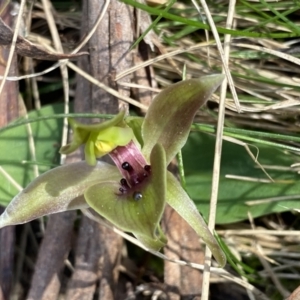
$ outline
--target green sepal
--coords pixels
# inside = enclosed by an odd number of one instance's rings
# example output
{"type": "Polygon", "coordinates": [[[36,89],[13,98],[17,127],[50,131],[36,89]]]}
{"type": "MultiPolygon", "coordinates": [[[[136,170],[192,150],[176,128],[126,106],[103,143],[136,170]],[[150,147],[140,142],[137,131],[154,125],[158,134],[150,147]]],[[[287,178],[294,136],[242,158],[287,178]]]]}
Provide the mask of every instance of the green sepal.
{"type": "Polygon", "coordinates": [[[141,147],[143,147],[144,141],[143,143],[142,132],[142,126],[144,119],[145,118],[139,117],[129,116],[125,118],[125,120],[126,124],[133,130],[136,140],[137,140],[141,147]]]}
{"type": "Polygon", "coordinates": [[[155,143],[161,143],[166,152],[167,166],[173,158],[185,144],[188,136],[193,119],[197,111],[208,99],[221,83],[224,79],[224,75],[214,75],[204,76],[198,79],[191,79],[179,82],[168,87],[158,94],[153,100],[146,114],[142,129],[142,135],[144,143],[143,152],[147,160],[155,143]]]}
{"type": "Polygon", "coordinates": [[[167,187],[168,185],[167,194],[167,202],[196,232],[203,240],[207,245],[211,251],[216,260],[222,268],[226,263],[226,257],[215,238],[208,228],[207,225],[203,219],[194,203],[180,185],[177,179],[169,172],[167,174],[167,187]]]}
{"type": "Polygon", "coordinates": [[[144,181],[140,187],[132,188],[127,194],[122,194],[119,190],[120,184],[108,181],[91,186],[84,193],[85,198],[90,207],[94,209],[97,213],[108,220],[114,225],[122,230],[133,233],[141,242],[145,242],[147,247],[153,250],[158,250],[166,243],[166,239],[161,230],[159,225],[165,205],[166,189],[166,169],[165,152],[161,145],[157,144],[154,147],[150,156],[151,168],[151,175],[144,181]],[[134,198],[135,193],[140,193],[143,197],[138,200],[134,198]]]}
{"type": "Polygon", "coordinates": [[[159,251],[162,248],[167,244],[167,239],[164,234],[160,226],[161,225],[158,225],[157,230],[157,237],[154,239],[147,236],[143,235],[134,234],[137,239],[147,248],[155,251],[159,251]]]}
{"type": "Polygon", "coordinates": [[[88,187],[100,181],[109,180],[117,180],[121,177],[117,168],[104,162],[100,162],[94,167],[88,166],[85,161],[76,163],[64,165],[48,171],[36,178],[11,201],[4,212],[0,217],[0,228],[10,225],[22,224],[43,216],[64,211],[88,207],[83,195],[83,191],[88,187]]]}

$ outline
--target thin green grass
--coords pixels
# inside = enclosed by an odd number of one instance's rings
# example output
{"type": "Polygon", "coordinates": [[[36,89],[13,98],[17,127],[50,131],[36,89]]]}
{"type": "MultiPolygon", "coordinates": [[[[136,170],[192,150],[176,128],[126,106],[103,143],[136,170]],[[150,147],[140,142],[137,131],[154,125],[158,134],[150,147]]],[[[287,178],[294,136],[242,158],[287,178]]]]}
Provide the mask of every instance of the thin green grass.
{"type": "MultiPolygon", "coordinates": [[[[224,126],[224,135],[227,136],[238,138],[259,143],[266,145],[270,145],[271,144],[286,150],[300,151],[300,149],[296,147],[291,147],[283,143],[283,141],[294,142],[300,143],[300,137],[296,135],[286,135],[267,132],[250,130],[239,128],[233,128],[224,126]],[[277,141],[272,143],[267,141],[266,139],[277,141]]],[[[91,114],[83,113],[71,113],[69,114],[58,114],[25,119],[26,118],[21,118],[0,129],[0,133],[14,128],[28,124],[47,120],[56,119],[60,119],[72,117],[73,118],[87,118],[112,119],[115,115],[102,114],[90,113],[91,114]]],[[[198,131],[215,134],[216,130],[216,127],[212,125],[198,123],[194,123],[191,128],[192,131],[198,131]]]]}
{"type": "MultiPolygon", "coordinates": [[[[209,25],[203,23],[195,20],[193,20],[163,11],[163,10],[148,6],[132,0],[122,0],[122,2],[130,5],[134,7],[145,11],[151,14],[151,15],[155,15],[187,25],[195,27],[195,28],[208,30],[210,29],[209,25]]],[[[300,35],[296,32],[285,32],[287,33],[282,32],[268,33],[250,32],[238,30],[233,30],[222,27],[217,27],[219,34],[229,34],[233,36],[249,38],[271,38],[275,39],[286,38],[298,37],[300,35]]]]}

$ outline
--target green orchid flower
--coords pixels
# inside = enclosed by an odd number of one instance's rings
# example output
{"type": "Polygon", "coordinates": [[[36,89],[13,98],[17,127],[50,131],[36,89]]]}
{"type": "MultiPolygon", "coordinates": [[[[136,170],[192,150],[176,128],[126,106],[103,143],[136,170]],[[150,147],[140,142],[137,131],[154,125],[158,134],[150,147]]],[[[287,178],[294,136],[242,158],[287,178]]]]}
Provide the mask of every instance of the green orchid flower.
{"type": "Polygon", "coordinates": [[[149,249],[157,251],[167,244],[167,240],[160,226],[160,222],[166,203],[175,209],[199,235],[209,247],[220,266],[224,266],[227,261],[216,240],[208,228],[193,202],[173,175],[167,171],[167,166],[184,145],[188,137],[193,118],[197,111],[207,100],[223,80],[223,75],[211,75],[196,79],[191,79],[174,84],[164,90],[156,96],[150,106],[144,119],[135,117],[125,117],[124,112],[120,112],[115,118],[101,124],[85,125],[69,118],[69,122],[73,130],[73,139],[71,143],[62,147],[60,152],[66,154],[73,152],[83,144],[86,162],[80,162],[58,167],[47,172],[38,177],[14,198],[0,217],[0,228],[5,226],[23,223],[42,216],[73,209],[84,208],[90,208],[121,230],[132,233],[139,241],[149,249]],[[108,154],[116,166],[97,160],[102,156],[108,154]]]}

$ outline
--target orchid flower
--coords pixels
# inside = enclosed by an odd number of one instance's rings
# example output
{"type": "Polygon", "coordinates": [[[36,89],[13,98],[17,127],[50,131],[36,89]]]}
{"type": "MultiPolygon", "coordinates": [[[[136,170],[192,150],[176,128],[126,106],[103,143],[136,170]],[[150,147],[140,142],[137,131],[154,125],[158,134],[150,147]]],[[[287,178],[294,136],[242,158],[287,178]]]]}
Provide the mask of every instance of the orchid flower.
{"type": "Polygon", "coordinates": [[[84,208],[92,208],[95,212],[121,230],[132,233],[143,245],[152,250],[157,251],[167,244],[167,240],[160,226],[160,222],[166,203],[176,210],[198,234],[210,248],[219,265],[224,266],[226,262],[224,254],[194,204],[175,177],[167,170],[167,166],[184,145],[187,139],[194,116],[199,108],[203,105],[223,80],[223,75],[211,75],[196,79],[186,80],[172,85],[165,89],[155,97],[146,114],[145,118],[131,117],[125,117],[125,113],[121,112],[111,120],[99,124],[85,125],[69,118],[69,122],[73,130],[73,141],[61,148],[60,153],[69,154],[84,144],[85,161],[61,166],[53,169],[39,176],[14,198],[0,217],[0,228],[10,225],[19,224],[47,215],[68,210],[84,208]],[[105,155],[110,156],[115,166],[98,159],[105,155]]]}

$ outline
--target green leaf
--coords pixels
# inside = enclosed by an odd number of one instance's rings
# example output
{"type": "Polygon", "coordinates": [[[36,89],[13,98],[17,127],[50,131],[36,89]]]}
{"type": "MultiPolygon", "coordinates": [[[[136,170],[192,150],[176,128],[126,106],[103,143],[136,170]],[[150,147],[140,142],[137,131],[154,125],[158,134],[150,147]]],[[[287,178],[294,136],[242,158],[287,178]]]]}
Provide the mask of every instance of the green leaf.
{"type": "Polygon", "coordinates": [[[142,134],[144,142],[143,153],[147,160],[153,147],[157,143],[161,143],[166,152],[166,160],[168,165],[173,157],[178,153],[185,143],[187,139],[193,119],[198,109],[203,105],[224,79],[224,75],[214,75],[204,76],[199,79],[192,79],[179,82],[168,87],[158,94],[154,99],[146,114],[142,129],[142,134]]]}
{"type": "Polygon", "coordinates": [[[10,202],[5,211],[0,217],[0,228],[10,225],[21,224],[46,215],[74,209],[83,208],[88,206],[83,197],[84,190],[91,185],[102,180],[117,180],[121,177],[117,168],[104,162],[98,162],[96,167],[89,166],[84,162],[79,162],[58,167],[51,170],[39,176],[33,181],[10,202]]]}
{"type": "Polygon", "coordinates": [[[226,263],[226,258],[224,254],[213,235],[209,230],[205,222],[199,213],[197,208],[194,203],[189,197],[180,185],[176,178],[168,171],[167,178],[167,202],[196,232],[203,240],[207,244],[215,258],[221,267],[224,267],[226,263]]]}
{"type": "Polygon", "coordinates": [[[114,182],[110,181],[99,183],[88,188],[84,195],[87,202],[95,211],[108,220],[117,227],[125,231],[131,232],[151,249],[158,250],[165,244],[166,240],[159,226],[159,222],[161,218],[165,205],[166,183],[166,166],[164,149],[157,143],[154,147],[150,157],[151,165],[151,176],[142,183],[140,187],[136,186],[126,193],[122,194],[119,190],[120,186],[119,182],[114,182]],[[135,198],[137,192],[141,199],[135,198]]]}
{"type": "MultiPolygon", "coordinates": [[[[47,171],[54,165],[58,163],[58,150],[61,137],[62,119],[49,119],[42,120],[37,123],[19,126],[5,130],[1,130],[0,135],[0,164],[4,171],[18,184],[23,187],[30,183],[35,177],[34,170],[34,165],[38,163],[38,169],[41,173],[47,171]],[[29,135],[28,128],[31,128],[33,138],[36,157],[36,161],[34,161],[30,153],[29,135]]],[[[0,204],[6,206],[9,202],[19,191],[14,185],[10,179],[0,171],[0,180],[1,184],[0,193],[0,204]]],[[[32,119],[39,117],[50,115],[54,115],[63,112],[62,104],[43,107],[41,110],[29,113],[29,118],[32,119]]],[[[19,120],[25,120],[23,118],[19,120]]]]}
{"type": "MultiPolygon", "coordinates": [[[[225,141],[224,140],[223,145],[219,193],[217,210],[216,223],[221,224],[236,222],[247,219],[249,211],[253,217],[257,217],[277,212],[281,212],[293,209],[300,209],[299,198],[300,200],[300,178],[298,174],[290,169],[291,165],[299,160],[299,157],[268,145],[256,144],[257,149],[254,147],[250,147],[255,156],[258,148],[259,151],[258,160],[262,165],[277,166],[277,169],[266,170],[276,182],[272,183],[255,182],[225,178],[226,175],[234,175],[247,177],[255,179],[268,180],[266,176],[258,166],[250,157],[244,147],[225,141]],[[246,203],[254,200],[253,206],[246,203]],[[260,204],[260,200],[265,201],[260,204]]],[[[205,134],[197,132],[193,132],[190,136],[187,143],[182,151],[185,170],[187,191],[203,215],[207,218],[209,211],[209,207],[213,161],[215,142],[215,137],[205,134]]]]}

